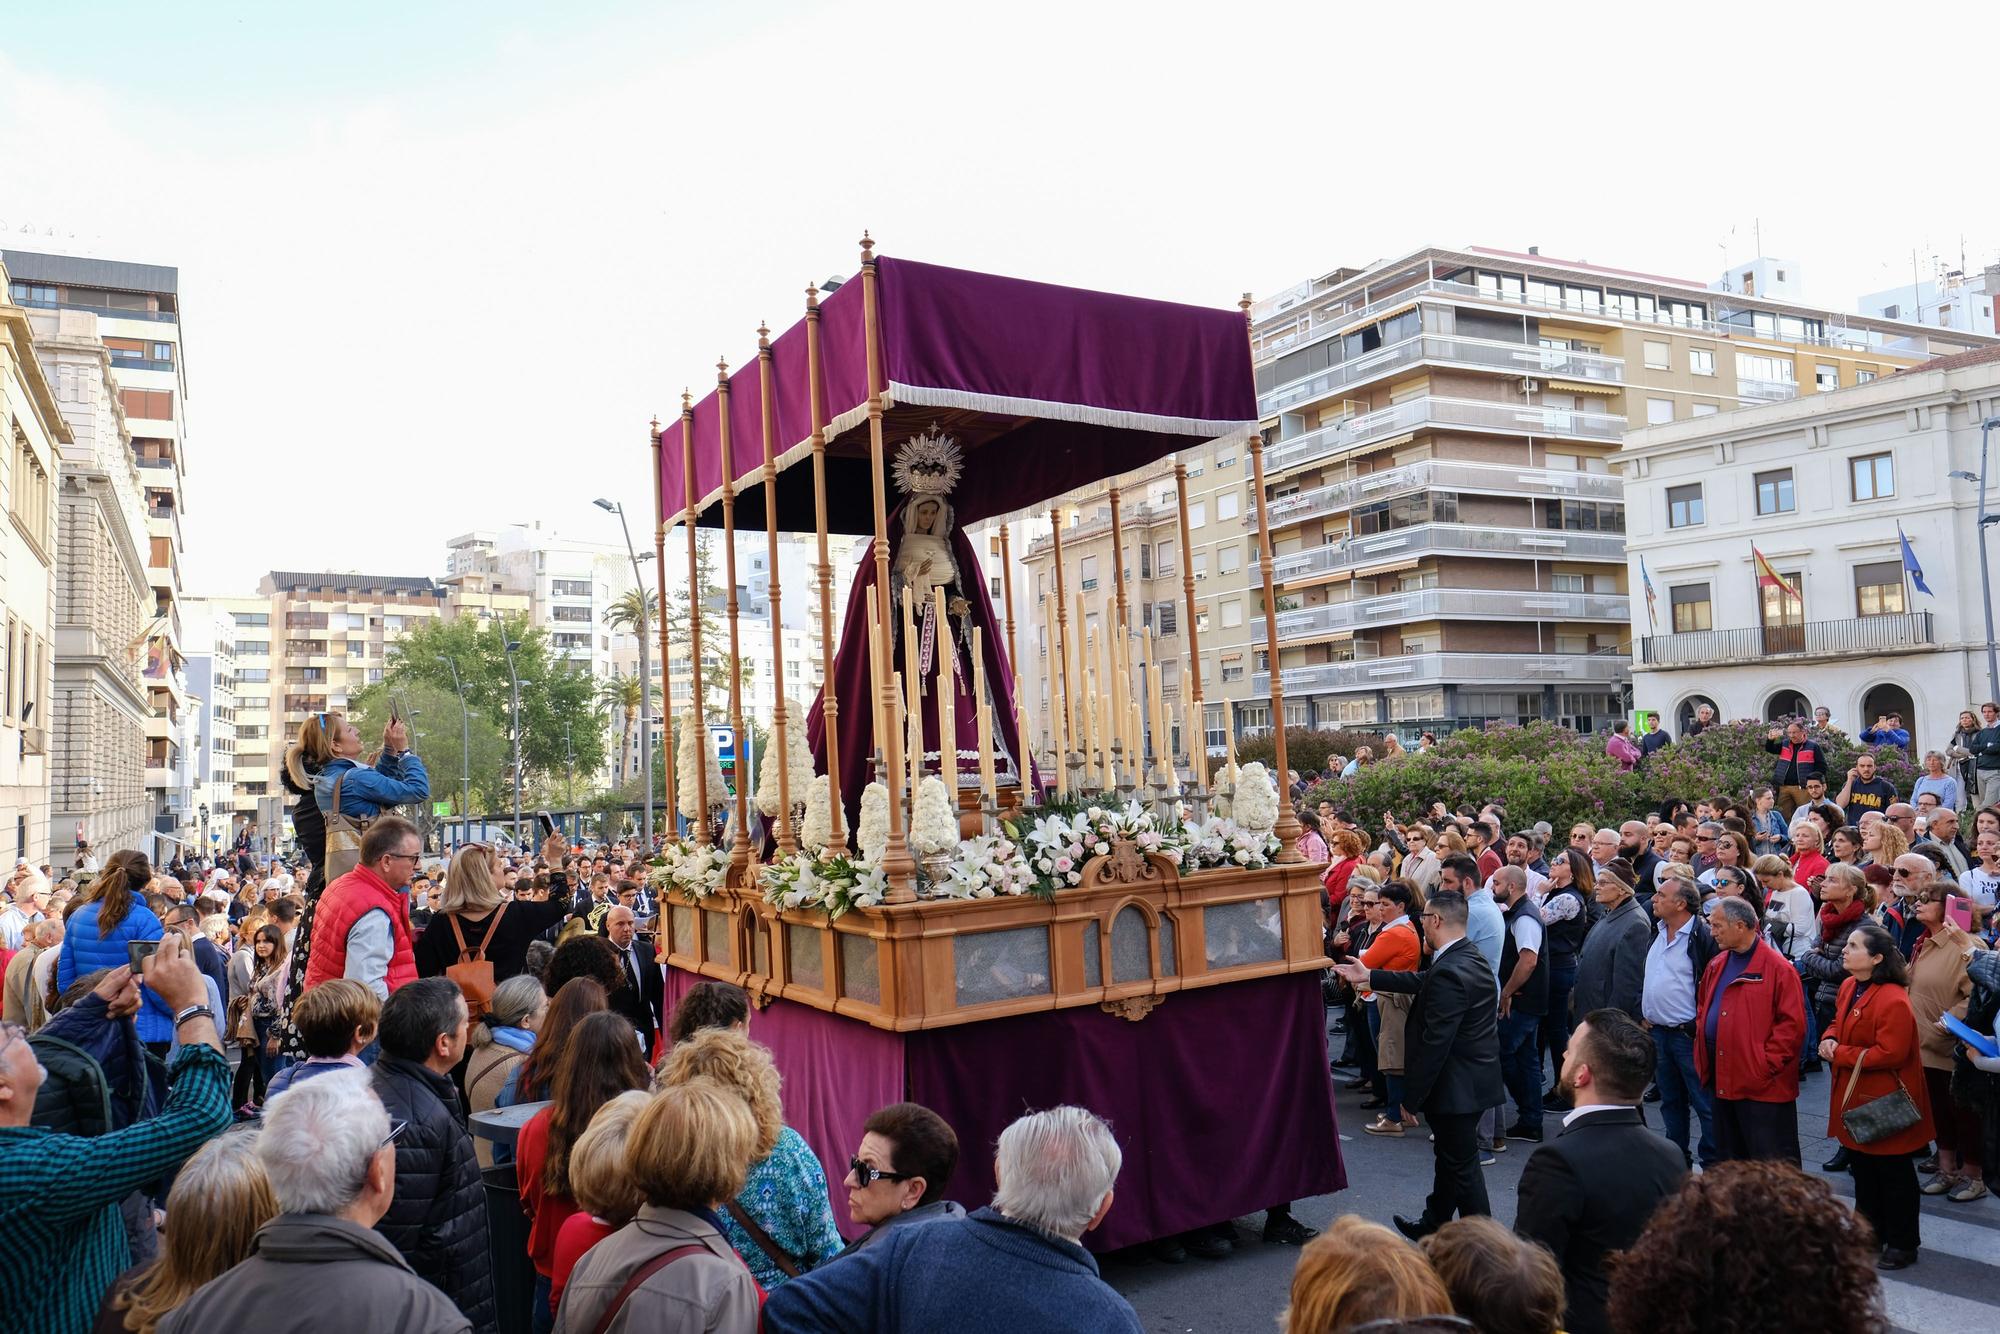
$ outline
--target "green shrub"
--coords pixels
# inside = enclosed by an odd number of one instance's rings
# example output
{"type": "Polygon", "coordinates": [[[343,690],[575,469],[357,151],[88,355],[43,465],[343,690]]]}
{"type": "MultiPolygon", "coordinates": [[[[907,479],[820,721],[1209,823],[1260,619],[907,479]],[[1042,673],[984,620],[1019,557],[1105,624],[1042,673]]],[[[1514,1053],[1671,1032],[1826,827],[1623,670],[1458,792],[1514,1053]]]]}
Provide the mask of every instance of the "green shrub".
{"type": "MultiPolygon", "coordinates": [[[[1383,752],[1385,736],[1378,732],[1340,730],[1332,731],[1290,726],[1285,732],[1288,768],[1304,774],[1327,769],[1330,756],[1339,755],[1343,764],[1352,757],[1360,746],[1368,745],[1378,758],[1383,752]]],[[[1237,750],[1239,764],[1260,762],[1275,770],[1276,737],[1274,733],[1265,733],[1239,743],[1237,750]]]]}
{"type": "MultiPolygon", "coordinates": [[[[1641,770],[1652,806],[1673,798],[1691,803],[1706,797],[1746,798],[1751,791],[1772,781],[1776,758],[1763,748],[1771,724],[1747,720],[1716,724],[1695,737],[1680,740],[1647,759],[1641,770]]],[[[1879,774],[1895,785],[1899,793],[1908,794],[1921,772],[1904,751],[1894,747],[1873,747],[1858,742],[1838,729],[1830,729],[1821,736],[1826,750],[1828,796],[1836,796],[1855,760],[1864,752],[1875,754],[1879,774]]]]}

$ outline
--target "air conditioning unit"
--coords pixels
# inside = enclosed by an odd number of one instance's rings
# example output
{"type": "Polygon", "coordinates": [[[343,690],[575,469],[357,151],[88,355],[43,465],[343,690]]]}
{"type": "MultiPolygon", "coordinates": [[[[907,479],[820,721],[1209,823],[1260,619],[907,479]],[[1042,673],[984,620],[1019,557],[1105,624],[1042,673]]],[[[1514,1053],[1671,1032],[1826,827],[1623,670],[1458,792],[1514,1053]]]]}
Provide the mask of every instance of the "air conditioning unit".
{"type": "Polygon", "coordinates": [[[1531,395],[1540,391],[1542,386],[1540,382],[1532,378],[1524,377],[1520,382],[1521,391],[1525,395],[1531,395]]]}

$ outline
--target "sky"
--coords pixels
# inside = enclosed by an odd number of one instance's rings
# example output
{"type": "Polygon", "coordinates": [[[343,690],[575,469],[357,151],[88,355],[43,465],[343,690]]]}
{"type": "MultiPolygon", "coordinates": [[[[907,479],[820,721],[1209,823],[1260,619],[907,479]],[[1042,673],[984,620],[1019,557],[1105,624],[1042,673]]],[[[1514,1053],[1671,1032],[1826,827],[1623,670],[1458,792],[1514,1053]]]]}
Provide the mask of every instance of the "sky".
{"type": "Polygon", "coordinates": [[[537,520],[568,535],[617,542],[616,520],[589,505],[599,495],[626,503],[643,546],[653,517],[647,420],[677,411],[679,391],[753,355],[756,326],[796,321],[807,282],[853,273],[864,227],[889,255],[1218,307],[1432,243],[1522,250],[1708,281],[1757,250],[1798,262],[1807,298],[1839,309],[1964,250],[1975,267],[2000,257],[2000,179],[1990,154],[1995,95],[1974,54],[1992,34],[1975,5],[1903,4],[1891,23],[1780,5],[1432,5],[1010,3],[565,3],[128,4],[16,5],[0,28],[0,232],[10,248],[49,246],[180,267],[188,386],[184,571],[192,594],[243,593],[273,567],[441,575],[447,538],[469,529],[537,520]]]}

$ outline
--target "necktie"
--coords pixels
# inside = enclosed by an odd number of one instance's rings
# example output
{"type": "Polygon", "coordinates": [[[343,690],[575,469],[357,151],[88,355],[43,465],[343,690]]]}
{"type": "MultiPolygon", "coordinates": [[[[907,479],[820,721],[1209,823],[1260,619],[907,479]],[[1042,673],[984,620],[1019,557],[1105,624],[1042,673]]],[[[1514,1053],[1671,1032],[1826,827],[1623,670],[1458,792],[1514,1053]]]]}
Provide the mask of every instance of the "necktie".
{"type": "Polygon", "coordinates": [[[642,996],[641,990],[632,953],[629,947],[621,952],[628,983],[636,996],[642,996]]]}

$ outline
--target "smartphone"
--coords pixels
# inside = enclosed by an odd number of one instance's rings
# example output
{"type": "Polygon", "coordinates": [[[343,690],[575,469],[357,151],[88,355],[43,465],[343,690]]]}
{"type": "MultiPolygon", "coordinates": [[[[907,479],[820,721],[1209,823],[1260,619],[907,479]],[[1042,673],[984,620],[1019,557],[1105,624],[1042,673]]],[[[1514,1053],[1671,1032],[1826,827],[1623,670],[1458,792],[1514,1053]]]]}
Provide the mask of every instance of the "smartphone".
{"type": "Polygon", "coordinates": [[[548,811],[538,811],[535,816],[544,839],[555,835],[558,831],[552,816],[548,811]]]}
{"type": "Polygon", "coordinates": [[[389,717],[391,722],[399,722],[406,716],[398,696],[392,694],[389,699],[389,717]]]}
{"type": "Polygon", "coordinates": [[[128,963],[134,973],[144,973],[144,961],[158,950],[160,941],[150,941],[132,940],[127,942],[128,963]]]}
{"type": "Polygon", "coordinates": [[[1970,900],[1961,896],[1954,896],[1946,900],[1946,916],[1962,930],[1968,932],[1972,931],[1972,914],[1970,900]]]}

